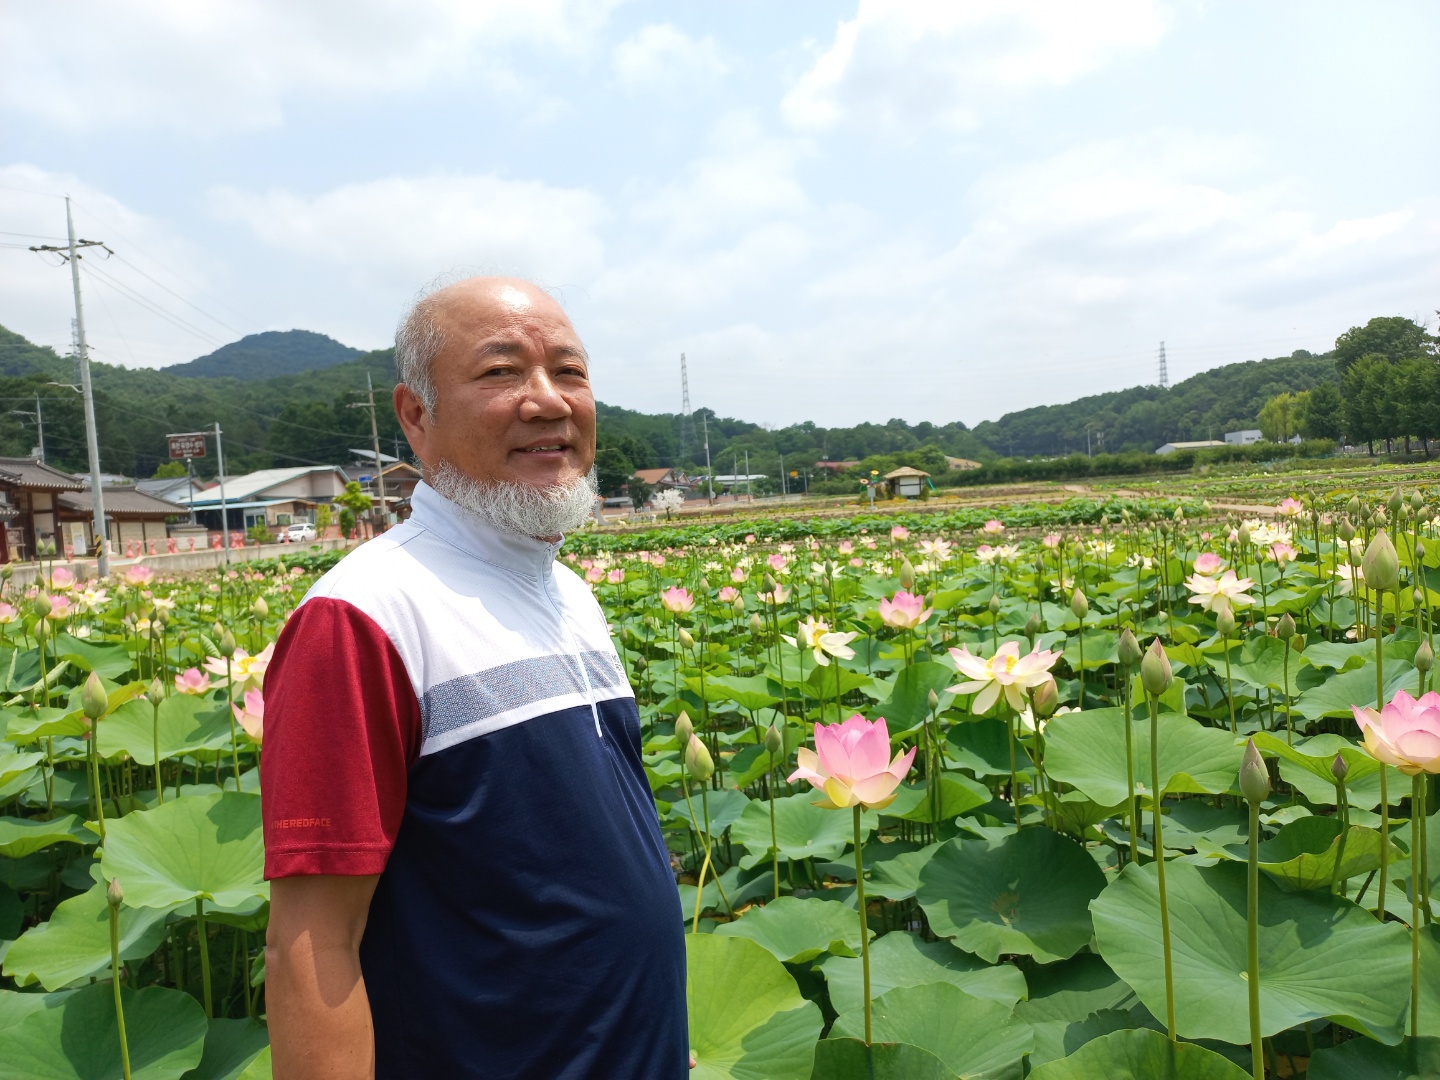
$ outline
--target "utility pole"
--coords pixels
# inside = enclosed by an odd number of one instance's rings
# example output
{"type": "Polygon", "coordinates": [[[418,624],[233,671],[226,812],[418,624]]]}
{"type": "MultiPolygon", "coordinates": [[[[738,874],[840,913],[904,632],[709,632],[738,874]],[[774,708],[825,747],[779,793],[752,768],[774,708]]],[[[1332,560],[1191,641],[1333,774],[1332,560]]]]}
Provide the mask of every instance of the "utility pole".
{"type": "Polygon", "coordinates": [[[225,561],[228,566],[231,562],[229,529],[228,524],[228,506],[225,489],[225,474],[221,428],[217,420],[214,425],[214,433],[216,438],[217,450],[218,475],[222,517],[222,544],[225,555],[225,561]]]}
{"type": "Polygon", "coordinates": [[[788,495],[788,486],[786,480],[786,473],[783,458],[783,452],[779,456],[780,475],[782,491],[781,493],[782,497],[788,495]]]}
{"type": "Polygon", "coordinates": [[[1161,389],[1168,389],[1169,385],[1168,374],[1167,361],[1164,341],[1162,340],[1159,346],[1158,364],[1159,370],[1159,385],[1161,389]]]}
{"type": "Polygon", "coordinates": [[[10,410],[15,415],[32,417],[37,423],[37,436],[38,460],[42,465],[46,463],[43,435],[43,415],[40,396],[36,394],[36,408],[33,412],[26,410],[10,410]]]}
{"type": "Polygon", "coordinates": [[[64,248],[47,245],[33,246],[29,250],[58,252],[68,259],[71,272],[75,311],[75,332],[86,428],[88,456],[91,478],[92,524],[97,543],[97,575],[104,578],[109,572],[108,532],[105,515],[92,387],[82,306],[79,270],[79,248],[98,247],[110,251],[103,242],[76,239],[70,201],[67,195],[66,206],[68,245],[64,248]]]}
{"type": "Polygon", "coordinates": [[[744,453],[746,484],[748,501],[753,501],[753,482],[750,478],[748,459],[748,448],[744,453]]]}
{"type": "Polygon", "coordinates": [[[688,374],[686,356],[682,353],[680,359],[682,390],[682,408],[679,437],[679,451],[676,462],[677,466],[686,459],[690,446],[693,441],[693,413],[691,408],[688,384],[688,374]]]}
{"type": "Polygon", "coordinates": [[[388,523],[388,515],[386,509],[385,487],[373,390],[373,380],[371,374],[367,372],[367,401],[348,404],[346,408],[365,408],[369,410],[372,433],[372,445],[375,458],[376,484],[379,506],[379,519],[378,524],[372,510],[372,526],[378,535],[388,523]]]}
{"type": "Polygon", "coordinates": [[[711,464],[710,448],[708,440],[708,415],[702,412],[702,423],[704,427],[704,443],[706,462],[708,501],[712,506],[714,502],[713,475],[711,464]]]}

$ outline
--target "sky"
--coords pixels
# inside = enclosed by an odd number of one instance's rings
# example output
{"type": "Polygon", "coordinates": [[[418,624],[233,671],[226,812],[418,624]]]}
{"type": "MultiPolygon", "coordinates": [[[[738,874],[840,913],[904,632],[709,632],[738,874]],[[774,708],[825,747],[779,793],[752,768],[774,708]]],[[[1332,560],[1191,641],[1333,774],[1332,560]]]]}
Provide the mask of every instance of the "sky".
{"type": "Polygon", "coordinates": [[[302,327],[364,349],[389,346],[397,318],[423,285],[443,273],[505,272],[535,279],[562,300],[592,356],[592,380],[601,401],[647,412],[680,410],[679,354],[687,354],[692,405],[767,424],[990,420],[1008,411],[1155,381],[1162,340],[1172,382],[1221,363],[1328,348],[1341,331],[1381,314],[1434,322],[1440,299],[1439,5],[1430,0],[1204,0],[729,0],[724,4],[605,0],[212,0],[55,0],[0,6],[0,325],[65,351],[73,304],[64,264],[27,246],[64,241],[67,193],[80,237],[109,245],[82,260],[87,334],[96,359],[147,368],[185,361],[251,332],[302,327]]]}

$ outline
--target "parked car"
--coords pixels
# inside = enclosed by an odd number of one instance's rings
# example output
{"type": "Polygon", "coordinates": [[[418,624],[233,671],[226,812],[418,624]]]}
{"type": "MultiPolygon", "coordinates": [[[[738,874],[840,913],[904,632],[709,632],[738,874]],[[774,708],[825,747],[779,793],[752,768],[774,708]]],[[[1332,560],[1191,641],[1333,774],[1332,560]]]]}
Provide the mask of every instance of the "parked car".
{"type": "Polygon", "coordinates": [[[314,541],[318,538],[315,526],[311,523],[295,523],[286,527],[283,534],[284,541],[293,543],[314,541]]]}

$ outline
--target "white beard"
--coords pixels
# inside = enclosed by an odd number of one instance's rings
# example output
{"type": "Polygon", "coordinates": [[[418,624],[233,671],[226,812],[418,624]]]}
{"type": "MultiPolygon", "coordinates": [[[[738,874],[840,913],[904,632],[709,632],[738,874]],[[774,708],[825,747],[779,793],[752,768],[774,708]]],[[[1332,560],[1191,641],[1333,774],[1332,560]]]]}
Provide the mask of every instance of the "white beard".
{"type": "Polygon", "coordinates": [[[496,528],[534,538],[552,538],[576,530],[592,517],[597,490],[593,473],[546,487],[539,487],[511,481],[477,481],[442,459],[427,481],[434,490],[463,509],[480,517],[496,528]]]}

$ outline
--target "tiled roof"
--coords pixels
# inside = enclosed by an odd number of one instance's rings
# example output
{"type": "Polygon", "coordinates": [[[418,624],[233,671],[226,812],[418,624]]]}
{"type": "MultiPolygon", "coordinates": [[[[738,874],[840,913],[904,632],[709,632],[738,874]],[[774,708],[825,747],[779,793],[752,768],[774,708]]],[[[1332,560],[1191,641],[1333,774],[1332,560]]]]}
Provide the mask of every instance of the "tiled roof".
{"type": "Polygon", "coordinates": [[[83,491],[83,484],[73,476],[29,458],[0,457],[0,480],[12,486],[31,489],[58,491],[83,491]]]}
{"type": "MultiPolygon", "coordinates": [[[[106,515],[112,517],[160,517],[189,514],[188,507],[139,491],[132,485],[103,488],[106,515]]],[[[88,513],[91,509],[90,495],[88,491],[81,494],[64,494],[59,497],[60,506],[69,511],[88,513]]]]}

